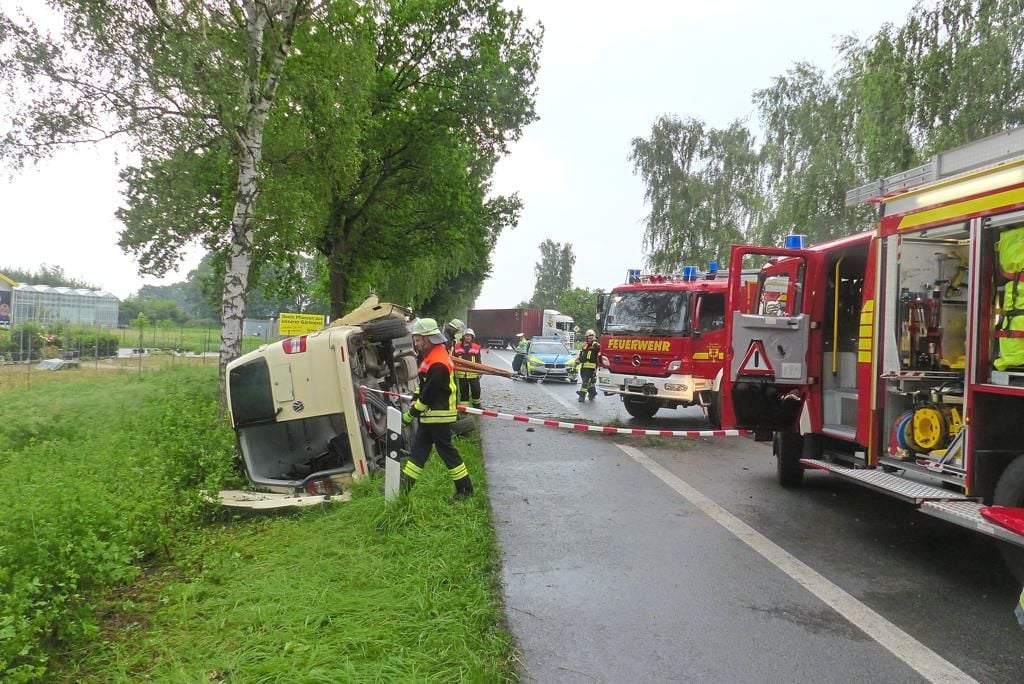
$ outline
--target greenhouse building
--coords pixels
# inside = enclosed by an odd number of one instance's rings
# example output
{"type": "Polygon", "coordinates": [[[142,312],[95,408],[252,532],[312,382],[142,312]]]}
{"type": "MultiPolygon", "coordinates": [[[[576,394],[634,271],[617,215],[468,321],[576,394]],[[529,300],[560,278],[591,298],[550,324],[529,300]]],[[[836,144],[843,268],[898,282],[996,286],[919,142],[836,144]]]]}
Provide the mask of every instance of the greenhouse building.
{"type": "Polygon", "coordinates": [[[120,301],[113,294],[103,291],[41,285],[16,284],[6,277],[1,277],[0,285],[0,303],[8,306],[0,306],[0,325],[20,324],[28,322],[49,323],[59,322],[90,326],[117,327],[120,301]]]}

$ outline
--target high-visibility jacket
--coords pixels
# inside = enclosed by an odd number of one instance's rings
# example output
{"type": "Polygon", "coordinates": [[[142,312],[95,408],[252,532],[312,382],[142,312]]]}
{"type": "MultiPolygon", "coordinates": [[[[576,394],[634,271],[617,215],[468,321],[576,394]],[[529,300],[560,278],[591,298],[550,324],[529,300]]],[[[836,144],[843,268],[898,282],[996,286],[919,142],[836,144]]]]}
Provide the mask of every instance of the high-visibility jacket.
{"type": "Polygon", "coordinates": [[[580,368],[584,369],[596,369],[598,364],[600,349],[600,344],[596,341],[592,342],[584,342],[579,355],[580,368]]]}
{"type": "MultiPolygon", "coordinates": [[[[475,341],[467,345],[463,342],[456,345],[452,353],[453,357],[461,358],[465,360],[474,362],[481,363],[481,348],[475,341]]],[[[480,373],[456,370],[455,374],[457,378],[466,378],[470,379],[479,377],[480,373]]]]}
{"type": "Polygon", "coordinates": [[[529,345],[529,341],[524,337],[517,345],[515,349],[516,353],[525,354],[529,345]]]}
{"type": "Polygon", "coordinates": [[[997,370],[1004,370],[1011,367],[1024,366],[1024,227],[1006,231],[1001,236],[998,244],[1000,269],[1004,278],[1010,280],[1005,285],[1002,306],[1002,315],[996,331],[999,349],[999,357],[995,359],[994,365],[997,370]]]}
{"type": "Polygon", "coordinates": [[[437,344],[430,350],[420,364],[418,372],[419,388],[410,410],[411,415],[419,418],[421,423],[454,423],[457,419],[457,394],[452,362],[447,350],[443,344],[437,344]]]}

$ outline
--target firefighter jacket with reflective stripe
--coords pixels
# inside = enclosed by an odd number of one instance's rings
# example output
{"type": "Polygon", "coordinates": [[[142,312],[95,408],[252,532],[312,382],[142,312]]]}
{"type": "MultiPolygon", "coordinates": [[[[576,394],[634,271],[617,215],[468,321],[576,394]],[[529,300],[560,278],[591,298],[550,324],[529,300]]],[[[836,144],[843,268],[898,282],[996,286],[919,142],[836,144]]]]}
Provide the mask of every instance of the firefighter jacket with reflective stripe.
{"type": "MultiPolygon", "coordinates": [[[[464,343],[460,343],[456,345],[452,353],[453,356],[470,362],[481,363],[481,347],[475,342],[468,345],[464,343]]],[[[480,373],[465,371],[455,371],[456,378],[466,378],[470,379],[479,377],[480,373]]]]}
{"type": "Polygon", "coordinates": [[[419,390],[410,409],[412,415],[418,417],[421,423],[454,423],[457,418],[457,394],[452,362],[447,350],[443,344],[437,344],[428,352],[419,367],[419,390]]]}
{"type": "Polygon", "coordinates": [[[584,342],[579,355],[579,361],[582,369],[596,369],[600,352],[600,346],[598,342],[584,342]]]}

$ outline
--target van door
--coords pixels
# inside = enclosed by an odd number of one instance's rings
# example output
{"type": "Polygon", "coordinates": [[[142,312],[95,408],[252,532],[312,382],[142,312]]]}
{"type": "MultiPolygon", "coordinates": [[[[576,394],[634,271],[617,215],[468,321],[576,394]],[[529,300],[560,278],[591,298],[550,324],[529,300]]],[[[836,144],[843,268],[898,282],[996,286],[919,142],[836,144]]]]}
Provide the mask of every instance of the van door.
{"type": "Polygon", "coordinates": [[[795,426],[807,394],[808,373],[809,303],[804,295],[809,253],[805,250],[759,247],[733,246],[729,271],[729,312],[726,317],[727,365],[722,384],[723,402],[723,425],[762,431],[789,430],[795,426]]]}

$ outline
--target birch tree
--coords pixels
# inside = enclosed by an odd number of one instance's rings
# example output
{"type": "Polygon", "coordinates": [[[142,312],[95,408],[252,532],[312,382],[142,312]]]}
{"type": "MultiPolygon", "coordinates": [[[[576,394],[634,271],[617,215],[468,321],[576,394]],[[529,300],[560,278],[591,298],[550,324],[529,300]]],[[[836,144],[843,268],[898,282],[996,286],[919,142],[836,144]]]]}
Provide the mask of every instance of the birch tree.
{"type": "MultiPolygon", "coordinates": [[[[52,31],[25,13],[0,12],[0,79],[14,110],[0,143],[0,157],[16,168],[47,156],[63,147],[119,139],[141,160],[138,172],[153,182],[188,183],[188,179],[152,176],[169,168],[153,166],[152,160],[200,158],[228,165],[232,189],[215,200],[230,206],[230,219],[212,229],[206,240],[228,251],[223,297],[220,354],[221,397],[224,393],[226,363],[240,354],[246,292],[253,251],[253,213],[260,191],[265,128],[291,49],[296,26],[321,9],[310,0],[108,0],[51,0],[61,25],[52,31]]],[[[177,264],[180,256],[167,252],[158,259],[140,262],[140,272],[161,275],[177,264]]],[[[177,227],[164,215],[163,234],[173,236],[177,227]]]]}

